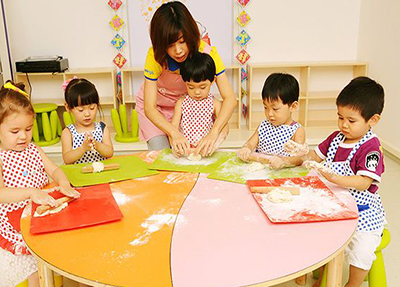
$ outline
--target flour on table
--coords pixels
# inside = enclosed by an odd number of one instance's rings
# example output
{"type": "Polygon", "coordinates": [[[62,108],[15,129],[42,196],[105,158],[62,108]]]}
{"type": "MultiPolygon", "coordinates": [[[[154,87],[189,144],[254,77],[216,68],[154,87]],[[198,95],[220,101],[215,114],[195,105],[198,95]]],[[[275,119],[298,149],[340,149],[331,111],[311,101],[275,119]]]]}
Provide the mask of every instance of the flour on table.
{"type": "Polygon", "coordinates": [[[59,212],[68,206],[68,203],[66,202],[57,207],[56,208],[52,208],[41,214],[38,214],[36,210],[33,217],[41,217],[46,216],[50,214],[55,214],[59,212]]]}
{"type": "Polygon", "coordinates": [[[265,166],[259,162],[253,162],[247,167],[249,168],[247,168],[249,172],[252,172],[262,170],[266,167],[265,166]]]}
{"type": "Polygon", "coordinates": [[[267,194],[267,199],[274,203],[281,203],[288,202],[292,201],[292,195],[290,191],[280,188],[275,188],[267,194]]]}
{"type": "Polygon", "coordinates": [[[192,152],[187,158],[188,160],[193,161],[199,161],[203,158],[202,157],[200,154],[196,155],[195,156],[192,152]]]}

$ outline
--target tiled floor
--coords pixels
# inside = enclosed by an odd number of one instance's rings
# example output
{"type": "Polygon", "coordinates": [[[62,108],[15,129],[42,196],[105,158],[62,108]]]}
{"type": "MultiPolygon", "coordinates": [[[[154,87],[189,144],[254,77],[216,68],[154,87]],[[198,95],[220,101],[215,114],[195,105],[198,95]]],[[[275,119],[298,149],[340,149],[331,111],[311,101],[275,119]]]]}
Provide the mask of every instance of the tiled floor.
{"type": "MultiPolygon", "coordinates": [[[[387,216],[387,219],[389,223],[392,240],[390,244],[383,252],[386,269],[387,278],[389,287],[400,286],[400,279],[400,272],[397,264],[400,258],[400,247],[397,243],[400,236],[400,190],[399,186],[400,172],[400,161],[393,159],[386,155],[385,160],[385,172],[382,178],[382,182],[380,185],[380,192],[387,216]]],[[[276,286],[285,287],[292,287],[299,286],[293,281],[276,286]]],[[[73,282],[69,280],[65,280],[64,287],[73,287],[78,286],[73,282]]],[[[348,270],[348,266],[346,266],[344,270],[343,282],[347,282],[348,270]]],[[[59,155],[53,155],[52,157],[58,164],[62,161],[59,155]]],[[[308,278],[307,286],[311,286],[314,281],[309,273],[308,278]]],[[[364,283],[361,287],[367,287],[369,283],[364,283]]]]}

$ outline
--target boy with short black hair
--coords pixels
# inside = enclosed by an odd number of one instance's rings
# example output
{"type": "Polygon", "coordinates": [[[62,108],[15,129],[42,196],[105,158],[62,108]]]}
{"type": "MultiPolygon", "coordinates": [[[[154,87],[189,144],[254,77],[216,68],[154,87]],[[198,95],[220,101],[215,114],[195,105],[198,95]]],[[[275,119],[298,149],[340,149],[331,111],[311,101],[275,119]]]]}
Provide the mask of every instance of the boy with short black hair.
{"type": "MultiPolygon", "coordinates": [[[[353,238],[345,251],[350,264],[350,275],[346,287],[357,287],[361,285],[376,257],[374,252],[380,243],[385,221],[385,214],[378,191],[378,184],[381,180],[381,175],[384,171],[383,154],[379,139],[372,131],[372,127],[379,123],[384,104],[384,90],[382,86],[368,77],[359,77],[352,80],[340,93],[336,101],[338,113],[338,124],[339,130],[333,133],[305,157],[285,158],[286,166],[292,164],[299,165],[305,160],[313,160],[317,162],[325,161],[325,168],[318,169],[319,173],[331,182],[348,189],[356,202],[359,210],[359,219],[357,229],[353,238]]],[[[320,286],[318,281],[315,286],[320,286]]]]}

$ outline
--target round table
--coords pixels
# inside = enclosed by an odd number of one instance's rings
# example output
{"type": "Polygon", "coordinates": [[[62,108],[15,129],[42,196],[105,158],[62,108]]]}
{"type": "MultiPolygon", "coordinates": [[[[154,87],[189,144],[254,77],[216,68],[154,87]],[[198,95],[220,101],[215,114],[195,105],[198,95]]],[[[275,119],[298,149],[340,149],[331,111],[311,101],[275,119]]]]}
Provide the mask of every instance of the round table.
{"type": "MultiPolygon", "coordinates": [[[[245,185],[208,179],[202,174],[171,172],[162,172],[158,175],[109,184],[124,216],[121,221],[92,227],[40,235],[30,235],[30,216],[24,216],[20,222],[24,239],[33,255],[38,259],[43,286],[52,286],[52,270],[79,282],[95,286],[195,287],[230,286],[272,286],[295,278],[328,263],[328,286],[340,286],[343,256],[343,250],[350,240],[357,226],[357,219],[336,221],[293,224],[272,224],[259,207],[245,185]]],[[[348,191],[327,183],[328,187],[348,206],[356,212],[357,206],[348,191]]],[[[150,161],[149,153],[141,153],[140,158],[150,161]]]]}

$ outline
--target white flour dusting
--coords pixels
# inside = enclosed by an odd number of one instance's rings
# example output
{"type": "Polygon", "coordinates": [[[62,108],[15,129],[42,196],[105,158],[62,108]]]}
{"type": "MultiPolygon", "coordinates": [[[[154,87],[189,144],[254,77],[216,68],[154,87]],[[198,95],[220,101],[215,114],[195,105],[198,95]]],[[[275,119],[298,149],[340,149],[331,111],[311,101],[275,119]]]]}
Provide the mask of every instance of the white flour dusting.
{"type": "Polygon", "coordinates": [[[163,182],[169,184],[177,184],[187,182],[196,181],[196,178],[185,173],[171,172],[173,173],[168,174],[166,178],[163,182]]]}
{"type": "Polygon", "coordinates": [[[199,161],[193,161],[189,160],[185,157],[176,158],[173,154],[169,154],[164,156],[163,161],[179,165],[191,165],[195,166],[202,165],[209,165],[214,163],[220,158],[216,157],[213,157],[203,158],[199,161]]]}
{"type": "Polygon", "coordinates": [[[165,225],[172,225],[175,221],[178,215],[167,213],[164,214],[160,213],[158,214],[154,214],[147,218],[141,225],[145,230],[142,234],[139,233],[140,236],[134,240],[129,243],[132,245],[141,245],[145,244],[149,241],[151,234],[159,230],[165,225]]]}
{"type": "Polygon", "coordinates": [[[118,205],[121,206],[131,201],[132,199],[132,198],[125,194],[121,192],[114,190],[112,193],[113,196],[118,205]]]}

